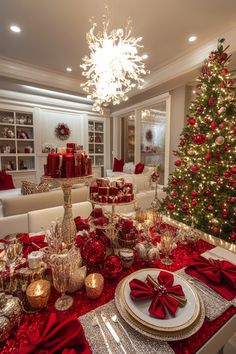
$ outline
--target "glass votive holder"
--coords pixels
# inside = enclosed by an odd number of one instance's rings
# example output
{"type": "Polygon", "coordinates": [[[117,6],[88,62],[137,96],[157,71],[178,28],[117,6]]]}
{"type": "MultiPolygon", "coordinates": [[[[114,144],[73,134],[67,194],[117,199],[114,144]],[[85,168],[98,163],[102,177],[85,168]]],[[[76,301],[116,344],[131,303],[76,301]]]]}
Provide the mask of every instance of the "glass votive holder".
{"type": "Polygon", "coordinates": [[[127,269],[131,267],[133,263],[134,259],[134,251],[131,249],[125,248],[123,248],[119,250],[119,254],[122,264],[123,268],[127,269]]]}
{"type": "Polygon", "coordinates": [[[49,281],[41,279],[42,280],[39,280],[35,281],[28,286],[26,290],[27,299],[30,306],[35,309],[41,309],[46,307],[50,294],[51,285],[49,281]]]}
{"type": "Polygon", "coordinates": [[[104,285],[104,278],[101,274],[97,273],[91,273],[93,274],[89,274],[85,279],[85,283],[86,293],[89,299],[96,299],[100,297],[102,293],[104,285]]]}

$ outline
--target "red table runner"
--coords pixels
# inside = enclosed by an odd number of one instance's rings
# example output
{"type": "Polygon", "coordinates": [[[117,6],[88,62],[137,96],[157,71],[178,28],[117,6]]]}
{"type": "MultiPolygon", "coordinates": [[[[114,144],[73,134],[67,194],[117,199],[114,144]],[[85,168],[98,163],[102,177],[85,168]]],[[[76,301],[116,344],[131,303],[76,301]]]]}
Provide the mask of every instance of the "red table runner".
{"type": "MultiPolygon", "coordinates": [[[[114,298],[114,292],[119,281],[129,274],[141,268],[152,267],[166,269],[172,271],[176,271],[192,263],[193,258],[204,252],[213,248],[214,246],[202,240],[199,240],[196,246],[186,245],[179,245],[179,247],[173,251],[173,257],[174,263],[170,266],[164,266],[159,260],[148,264],[139,260],[136,260],[133,266],[128,270],[124,270],[118,278],[113,280],[107,279],[105,281],[105,286],[101,297],[97,300],[91,300],[86,297],[85,289],[83,289],[73,294],[74,302],[73,306],[67,312],[56,312],[59,321],[69,317],[74,313],[78,316],[81,316],[90,311],[108,302],[114,298]]],[[[24,314],[20,327],[13,329],[10,336],[5,342],[0,345],[0,353],[18,353],[20,348],[25,342],[30,334],[42,327],[51,312],[55,311],[54,304],[58,296],[57,292],[53,290],[52,291],[47,309],[35,314],[24,314]]],[[[236,313],[236,308],[231,307],[218,318],[211,322],[205,321],[201,329],[194,335],[187,339],[169,343],[173,349],[178,354],[193,354],[216,332],[236,313]]]]}

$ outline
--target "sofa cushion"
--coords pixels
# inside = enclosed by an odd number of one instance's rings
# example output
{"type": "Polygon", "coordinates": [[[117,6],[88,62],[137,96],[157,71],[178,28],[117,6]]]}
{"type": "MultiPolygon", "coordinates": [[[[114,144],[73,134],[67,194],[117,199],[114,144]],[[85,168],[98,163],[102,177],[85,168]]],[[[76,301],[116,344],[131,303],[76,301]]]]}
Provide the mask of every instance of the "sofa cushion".
{"type": "Polygon", "coordinates": [[[113,168],[113,172],[123,172],[124,162],[124,160],[123,159],[119,160],[115,158],[114,159],[113,168]]]}
{"type": "Polygon", "coordinates": [[[140,162],[141,163],[136,164],[135,168],[135,172],[133,173],[137,174],[141,174],[143,172],[144,168],[144,164],[140,162]]]}
{"type": "Polygon", "coordinates": [[[7,174],[5,170],[1,170],[0,173],[0,190],[16,189],[15,188],[13,181],[12,176],[7,174]]]}
{"type": "Polygon", "coordinates": [[[130,162],[131,163],[126,163],[124,164],[123,173],[130,174],[134,174],[135,168],[134,163],[130,162]]]}
{"type": "Polygon", "coordinates": [[[46,183],[40,183],[39,185],[29,181],[22,181],[21,190],[22,195],[25,195],[39,193],[48,192],[50,189],[48,184],[46,183]]]}

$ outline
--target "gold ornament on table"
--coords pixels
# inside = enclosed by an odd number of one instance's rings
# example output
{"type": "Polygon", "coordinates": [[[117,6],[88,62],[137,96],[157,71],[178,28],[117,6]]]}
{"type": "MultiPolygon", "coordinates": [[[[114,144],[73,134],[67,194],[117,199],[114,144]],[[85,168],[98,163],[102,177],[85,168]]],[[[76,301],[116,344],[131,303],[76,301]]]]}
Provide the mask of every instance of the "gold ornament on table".
{"type": "Polygon", "coordinates": [[[31,307],[35,309],[42,309],[48,306],[47,305],[47,304],[50,294],[51,285],[49,281],[41,279],[30,284],[27,288],[26,293],[28,302],[31,307]]]}
{"type": "Polygon", "coordinates": [[[102,26],[102,31],[95,32],[97,25],[92,19],[92,27],[86,36],[89,48],[91,52],[90,56],[86,56],[82,59],[84,63],[80,66],[83,70],[82,75],[86,77],[87,81],[81,85],[88,94],[88,98],[94,100],[93,110],[102,112],[102,106],[106,106],[111,103],[115,105],[128,99],[127,93],[135,87],[141,88],[143,81],[142,76],[149,72],[145,68],[144,60],[147,58],[147,55],[140,55],[138,52],[142,45],[140,45],[142,37],[136,38],[131,36],[132,26],[130,18],[124,30],[120,28],[114,29],[109,33],[108,31],[110,14],[106,5],[105,7],[106,13],[103,17],[102,26]]]}

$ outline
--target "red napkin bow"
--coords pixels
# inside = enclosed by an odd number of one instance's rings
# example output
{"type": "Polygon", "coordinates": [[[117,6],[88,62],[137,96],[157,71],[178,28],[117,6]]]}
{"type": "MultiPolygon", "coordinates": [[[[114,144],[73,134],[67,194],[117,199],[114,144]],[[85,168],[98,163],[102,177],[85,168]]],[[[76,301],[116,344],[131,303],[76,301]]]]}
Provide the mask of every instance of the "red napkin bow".
{"type": "Polygon", "coordinates": [[[31,236],[30,237],[28,233],[20,233],[22,234],[18,234],[20,238],[21,237],[23,244],[23,257],[27,259],[27,255],[33,251],[38,251],[39,249],[47,246],[47,243],[44,241],[45,237],[44,235],[31,236]]]}
{"type": "Polygon", "coordinates": [[[81,324],[75,315],[72,316],[61,323],[57,322],[56,314],[54,312],[49,315],[49,318],[40,332],[38,331],[31,333],[28,337],[29,342],[19,349],[19,354],[25,354],[42,353],[46,354],[61,353],[75,353],[92,354],[84,334],[83,328],[81,324]]]}
{"type": "Polygon", "coordinates": [[[185,269],[186,273],[200,280],[206,284],[221,295],[227,300],[232,300],[236,295],[236,266],[228,261],[223,260],[219,260],[207,259],[201,256],[197,257],[199,258],[194,258],[194,263],[185,269]]]}
{"type": "Polygon", "coordinates": [[[183,297],[185,296],[183,291],[181,285],[173,285],[174,279],[173,274],[161,270],[157,278],[159,285],[163,286],[161,290],[155,288],[152,284],[147,281],[143,281],[138,279],[134,279],[129,283],[131,290],[130,295],[133,301],[140,301],[144,300],[153,299],[149,308],[149,313],[153,316],[161,319],[166,318],[167,314],[167,310],[174,318],[179,305],[179,303],[171,294],[178,296],[183,297]]]}

